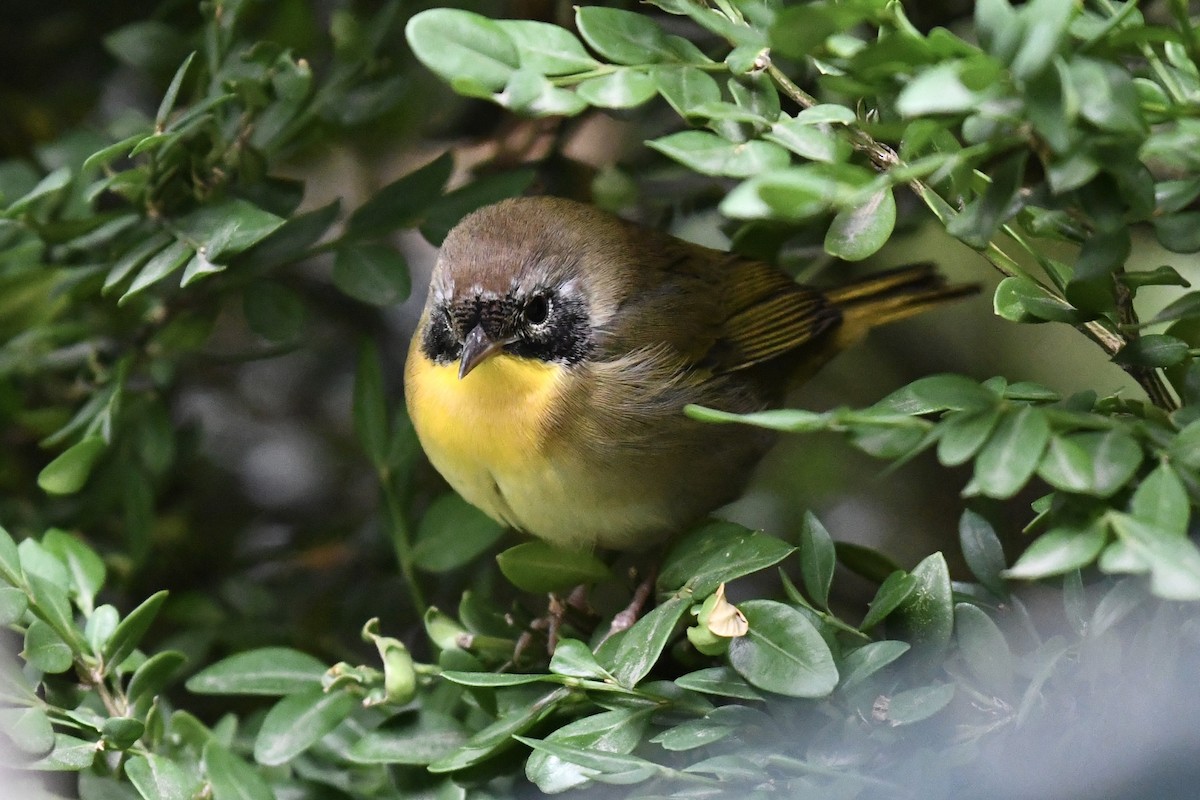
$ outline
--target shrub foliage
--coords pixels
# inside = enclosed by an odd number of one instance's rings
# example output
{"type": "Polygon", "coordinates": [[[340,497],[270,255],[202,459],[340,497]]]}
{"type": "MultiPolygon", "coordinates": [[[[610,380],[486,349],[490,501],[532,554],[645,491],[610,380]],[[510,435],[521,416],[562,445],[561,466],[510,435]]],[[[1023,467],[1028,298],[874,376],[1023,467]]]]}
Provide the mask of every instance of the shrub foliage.
{"type": "MultiPolygon", "coordinates": [[[[1200,296],[1174,266],[1128,270],[1130,254],[1153,238],[1177,267],[1200,248],[1200,42],[1187,4],[983,0],[960,31],[915,28],[897,1],[657,0],[638,10],[580,6],[570,28],[437,7],[409,17],[395,1],[368,19],[338,11],[315,67],[297,45],[277,43],[254,2],[215,1],[192,32],[141,21],[108,37],[114,55],[149,75],[170,63],[158,109],[66,135],[0,170],[0,402],[15,445],[0,455],[7,532],[0,528],[0,616],[19,644],[0,659],[0,690],[15,782],[31,791],[55,770],[81,798],[494,797],[604,785],[603,797],[936,796],[988,791],[981,765],[1038,751],[1048,764],[1096,743],[1090,727],[1120,719],[1131,701],[1118,675],[1182,676],[1197,657],[1200,554],[1189,533],[1200,496],[1200,296]],[[737,247],[761,249],[799,230],[822,231],[825,254],[851,262],[874,255],[906,219],[931,218],[1001,274],[994,313],[1014,324],[1070,325],[1129,373],[1129,392],[1064,396],[1028,381],[941,374],[916,380],[866,408],[772,411],[741,417],[695,406],[685,412],[712,424],[757,425],[797,435],[834,431],[868,454],[897,465],[930,450],[941,465],[970,469],[958,534],[970,581],[954,581],[940,552],[905,570],[884,554],[835,540],[815,515],[784,539],[714,520],[678,539],[661,561],[652,610],[615,637],[571,606],[554,655],[524,634],[534,615],[506,588],[557,592],[579,582],[625,584],[604,560],[527,541],[492,557],[504,531],[431,481],[374,346],[361,346],[347,416],[379,491],[370,516],[403,578],[410,619],[387,632],[376,618],[361,627],[366,649],[306,645],[298,633],[269,646],[194,645],[185,613],[174,638],[162,636],[166,591],[125,602],[154,562],[177,492],[191,487],[195,445],[171,425],[177,392],[215,351],[233,313],[248,327],[252,352],[221,352],[229,360],[267,359],[313,347],[313,330],[337,320],[360,338],[383,330],[377,310],[408,297],[410,273],[388,237],[413,228],[434,244],[470,209],[527,190],[535,172],[496,162],[453,191],[449,154],[407,173],[352,210],[335,203],[299,212],[305,184],[279,174],[312,147],[396,124],[388,114],[418,101],[426,67],[462,95],[532,117],[671,114],[645,146],[684,171],[695,204],[716,203],[737,247]],[[1010,560],[987,513],[1022,493],[1035,497],[1022,553],[1010,560]],[[845,609],[830,599],[847,570],[874,584],[869,606],[845,609]],[[1174,300],[1143,321],[1137,301],[1147,287],[1176,287],[1174,300]],[[1054,612],[1028,603],[1030,581],[1053,587],[1054,612]],[[752,580],[731,604],[725,585],[754,574],[752,580]]],[[[596,198],[619,206],[625,190],[600,176],[596,198]]]]}

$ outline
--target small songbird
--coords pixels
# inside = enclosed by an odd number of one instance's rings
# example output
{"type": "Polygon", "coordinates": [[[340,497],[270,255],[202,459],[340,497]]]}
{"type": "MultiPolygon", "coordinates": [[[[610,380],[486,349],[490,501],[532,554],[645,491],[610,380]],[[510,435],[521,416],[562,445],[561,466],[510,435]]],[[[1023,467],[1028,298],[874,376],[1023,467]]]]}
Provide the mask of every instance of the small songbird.
{"type": "Polygon", "coordinates": [[[707,424],[684,416],[689,403],[739,413],[780,406],[788,389],[876,325],[902,319],[976,290],[974,286],[947,286],[929,265],[906,267],[830,290],[801,285],[772,265],[692,244],[577,202],[551,197],[531,197],[503,201],[469,214],[447,235],[433,273],[427,302],[410,347],[405,376],[407,406],[417,434],[431,462],[460,495],[499,522],[562,547],[642,550],[658,544],[737,496],[772,440],[770,433],[746,427],[707,424]]]}

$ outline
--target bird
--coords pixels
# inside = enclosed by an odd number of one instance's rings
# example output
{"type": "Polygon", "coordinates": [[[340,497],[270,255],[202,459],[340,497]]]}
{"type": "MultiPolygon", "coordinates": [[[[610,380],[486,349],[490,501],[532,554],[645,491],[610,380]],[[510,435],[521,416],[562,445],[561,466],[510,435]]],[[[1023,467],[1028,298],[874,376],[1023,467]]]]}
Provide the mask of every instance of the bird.
{"type": "Polygon", "coordinates": [[[690,243],[578,201],[545,195],[503,200],[466,215],[445,237],[432,273],[427,299],[410,345],[405,368],[405,400],[415,432],[432,465],[463,498],[502,524],[566,550],[644,551],[665,543],[741,493],[754,467],[774,442],[768,430],[704,423],[683,413],[690,404],[743,414],[781,406],[789,390],[874,327],[908,317],[978,290],[974,285],[948,285],[932,265],[922,264],[886,271],[846,285],[821,289],[799,283],[769,263],[690,243]]]}

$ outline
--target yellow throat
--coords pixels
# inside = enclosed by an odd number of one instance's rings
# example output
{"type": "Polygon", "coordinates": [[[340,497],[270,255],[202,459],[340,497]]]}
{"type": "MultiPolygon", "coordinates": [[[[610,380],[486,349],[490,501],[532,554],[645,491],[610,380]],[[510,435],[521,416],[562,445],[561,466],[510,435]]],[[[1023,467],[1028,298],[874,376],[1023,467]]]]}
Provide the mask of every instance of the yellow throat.
{"type": "Polygon", "coordinates": [[[503,497],[498,495],[496,486],[511,483],[525,473],[536,472],[543,466],[542,444],[565,371],[561,365],[501,353],[480,364],[460,380],[457,362],[439,365],[427,359],[416,338],[408,359],[406,380],[408,409],[415,429],[432,463],[462,496],[498,520],[520,527],[503,497]]]}

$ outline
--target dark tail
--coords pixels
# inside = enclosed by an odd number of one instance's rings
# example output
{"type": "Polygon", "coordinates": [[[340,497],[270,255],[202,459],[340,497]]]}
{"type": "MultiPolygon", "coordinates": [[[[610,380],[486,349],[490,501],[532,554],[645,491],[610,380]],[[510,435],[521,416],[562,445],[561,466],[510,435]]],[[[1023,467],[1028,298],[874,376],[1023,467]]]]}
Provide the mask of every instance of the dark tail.
{"type": "Polygon", "coordinates": [[[850,284],[825,290],[825,294],[843,312],[843,329],[852,339],[862,335],[870,328],[908,318],[941,304],[977,293],[981,288],[976,284],[947,285],[944,278],[932,263],[920,263],[874,274],[850,284]]]}

